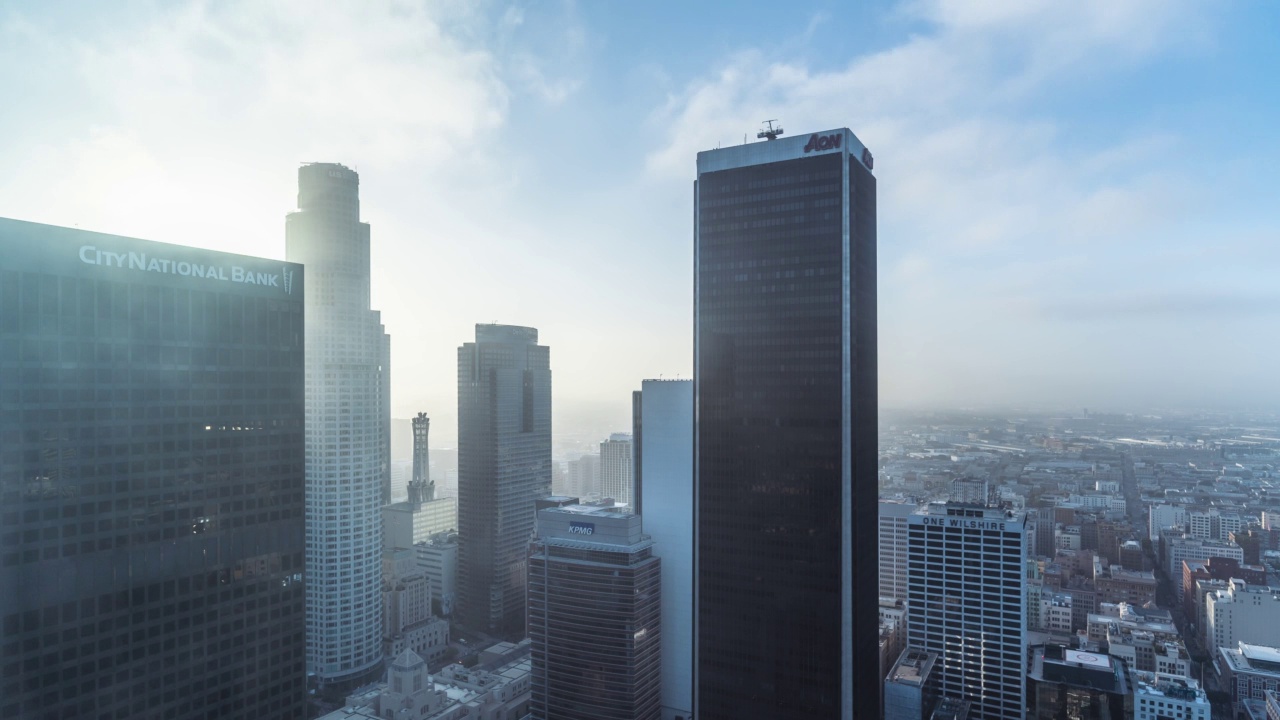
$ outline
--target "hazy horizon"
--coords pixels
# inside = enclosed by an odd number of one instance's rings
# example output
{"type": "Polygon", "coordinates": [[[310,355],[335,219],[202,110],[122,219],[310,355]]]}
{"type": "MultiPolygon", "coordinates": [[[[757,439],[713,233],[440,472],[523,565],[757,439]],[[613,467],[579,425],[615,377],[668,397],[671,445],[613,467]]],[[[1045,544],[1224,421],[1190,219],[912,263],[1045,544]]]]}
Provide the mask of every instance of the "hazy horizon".
{"type": "Polygon", "coordinates": [[[1269,75],[1279,6],[1204,6],[1186,2],[1079,3],[869,2],[855,9],[822,1],[799,9],[718,3],[679,8],[679,23],[651,6],[345,2],[322,14],[299,2],[102,5],[23,3],[0,12],[0,89],[17,102],[0,119],[0,216],[275,258],[284,256],[284,215],[295,208],[297,166],[306,161],[341,162],[361,172],[362,219],[373,227],[373,301],[392,339],[392,416],[429,412],[440,435],[456,431],[456,353],[480,322],[535,326],[551,350],[556,432],[599,422],[601,433],[630,428],[630,394],[645,378],[690,376],[692,365],[692,184],[696,151],[754,138],[762,120],[777,118],[790,136],[846,125],[875,153],[878,182],[881,404],[887,408],[990,406],[1122,409],[1197,408],[1270,412],[1280,398],[1269,364],[1280,297],[1273,280],[1280,258],[1272,172],[1280,146],[1267,120],[1280,112],[1269,75]]]}

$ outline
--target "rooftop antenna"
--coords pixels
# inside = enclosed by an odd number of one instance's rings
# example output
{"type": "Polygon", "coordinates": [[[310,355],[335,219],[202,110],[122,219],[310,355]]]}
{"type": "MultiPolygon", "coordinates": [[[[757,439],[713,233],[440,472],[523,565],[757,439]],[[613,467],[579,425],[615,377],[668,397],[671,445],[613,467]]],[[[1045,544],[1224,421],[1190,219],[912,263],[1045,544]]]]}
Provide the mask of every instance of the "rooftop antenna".
{"type": "Polygon", "coordinates": [[[775,127],[774,124],[778,120],[765,120],[767,128],[760,131],[757,135],[758,139],[776,140],[778,136],[784,134],[784,130],[781,126],[775,127]]]}

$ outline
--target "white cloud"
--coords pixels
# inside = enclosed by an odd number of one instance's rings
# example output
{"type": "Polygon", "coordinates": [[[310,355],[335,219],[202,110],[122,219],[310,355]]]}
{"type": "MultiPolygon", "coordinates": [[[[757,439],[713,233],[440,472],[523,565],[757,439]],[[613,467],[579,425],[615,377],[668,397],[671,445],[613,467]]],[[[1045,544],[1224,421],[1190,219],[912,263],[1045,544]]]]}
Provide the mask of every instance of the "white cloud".
{"type": "MultiPolygon", "coordinates": [[[[1170,232],[1161,242],[1178,245],[1175,228],[1192,210],[1190,183],[1172,154],[1183,150],[1183,139],[1169,132],[1115,138],[1095,146],[1075,136],[1076,128],[1051,109],[1058,88],[1106,81],[1179,48],[1184,39],[1195,36],[1198,19],[1189,5],[1145,0],[1135,3],[1035,1],[1023,3],[936,0],[908,5],[901,19],[928,27],[887,50],[854,59],[842,69],[815,71],[802,62],[772,60],[760,51],[740,51],[669,99],[649,120],[667,131],[666,141],[646,158],[653,177],[689,180],[695,152],[738,140],[762,118],[778,118],[793,132],[848,125],[876,153],[879,199],[882,391],[885,402],[956,401],[984,392],[983,381],[1032,376],[1016,369],[1030,364],[1068,374],[1071,337],[1046,326],[1034,302],[1053,292],[1084,291],[1140,271],[1143,260],[1123,251],[1170,232]]],[[[1036,395],[1057,389],[1023,385],[1013,389],[1036,395]]]]}

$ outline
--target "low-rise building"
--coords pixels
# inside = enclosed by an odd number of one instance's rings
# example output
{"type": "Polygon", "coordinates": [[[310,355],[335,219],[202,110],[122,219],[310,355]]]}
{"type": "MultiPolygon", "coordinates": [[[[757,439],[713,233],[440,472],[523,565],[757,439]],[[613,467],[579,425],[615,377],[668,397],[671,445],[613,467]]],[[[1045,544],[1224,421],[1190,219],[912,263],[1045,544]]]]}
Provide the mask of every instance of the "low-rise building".
{"type": "Polygon", "coordinates": [[[1029,720],[1054,720],[1065,717],[1100,717],[1121,718],[1131,716],[1131,710],[1127,707],[1130,691],[1127,666],[1118,659],[1102,653],[1082,652],[1055,644],[1032,649],[1032,664],[1028,677],[1028,692],[1032,705],[1026,716],[1029,720]]]}
{"type": "Polygon", "coordinates": [[[1111,566],[1105,574],[1094,578],[1101,603],[1127,603],[1131,605],[1140,606],[1155,600],[1157,582],[1154,572],[1130,569],[1118,566],[1111,566]]]}
{"type": "Polygon", "coordinates": [[[1219,678],[1219,687],[1230,692],[1233,704],[1232,711],[1233,716],[1242,712],[1244,699],[1266,700],[1266,691],[1280,691],[1280,648],[1262,646],[1239,642],[1236,648],[1218,648],[1215,669],[1219,678]]]}
{"type": "Polygon", "coordinates": [[[447,666],[434,676],[428,672],[426,661],[411,650],[404,650],[389,666],[384,682],[359,689],[347,698],[345,707],[323,716],[318,720],[517,720],[527,715],[530,695],[530,663],[527,640],[516,651],[503,654],[492,664],[468,669],[456,664],[447,666]]]}
{"type": "Polygon", "coordinates": [[[1162,720],[1175,717],[1179,720],[1210,720],[1211,708],[1207,695],[1196,680],[1181,676],[1139,671],[1132,673],[1133,701],[1133,720],[1162,720]]]}
{"type": "Polygon", "coordinates": [[[884,720],[927,720],[935,702],[937,690],[932,671],[938,655],[909,645],[901,654],[886,676],[884,682],[884,720]]]}

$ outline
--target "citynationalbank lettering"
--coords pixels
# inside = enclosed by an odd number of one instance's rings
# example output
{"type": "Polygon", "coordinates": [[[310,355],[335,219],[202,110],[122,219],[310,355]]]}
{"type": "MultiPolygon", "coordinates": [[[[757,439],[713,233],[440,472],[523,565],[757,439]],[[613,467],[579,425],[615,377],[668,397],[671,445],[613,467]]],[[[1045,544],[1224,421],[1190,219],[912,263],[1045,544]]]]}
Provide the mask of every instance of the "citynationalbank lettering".
{"type": "Polygon", "coordinates": [[[280,273],[257,272],[238,266],[226,267],[159,258],[140,252],[121,253],[98,250],[95,246],[85,245],[79,249],[79,259],[86,264],[172,274],[187,277],[192,277],[263,286],[280,287],[286,294],[292,294],[293,272],[285,267],[280,273]]]}

